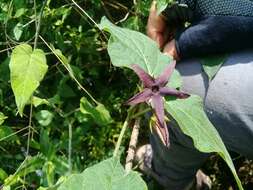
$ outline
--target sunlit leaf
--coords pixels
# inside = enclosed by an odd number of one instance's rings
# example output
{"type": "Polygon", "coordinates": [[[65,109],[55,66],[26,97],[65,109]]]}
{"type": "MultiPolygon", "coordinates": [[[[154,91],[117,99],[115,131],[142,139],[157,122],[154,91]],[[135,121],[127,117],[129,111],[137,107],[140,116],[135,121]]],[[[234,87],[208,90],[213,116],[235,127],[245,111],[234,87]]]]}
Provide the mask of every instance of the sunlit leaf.
{"type": "Polygon", "coordinates": [[[91,116],[96,124],[100,125],[101,126],[107,125],[111,123],[113,121],[108,110],[107,110],[103,104],[100,104],[96,106],[94,106],[90,103],[88,101],[85,97],[83,97],[80,102],[80,110],[83,114],[87,114],[91,116]]]}
{"type": "Polygon", "coordinates": [[[18,18],[25,14],[27,11],[27,9],[23,8],[21,8],[17,10],[14,16],[14,18],[18,18]]]}
{"type": "Polygon", "coordinates": [[[31,46],[27,44],[22,44],[17,46],[16,46],[12,53],[10,62],[11,86],[13,90],[18,110],[21,116],[23,115],[23,111],[24,107],[29,100],[33,93],[39,85],[41,80],[43,79],[48,67],[46,63],[46,59],[45,55],[43,51],[39,49],[32,50],[31,46]]]}
{"type": "Polygon", "coordinates": [[[23,25],[21,23],[17,23],[13,30],[13,32],[14,36],[17,41],[21,38],[23,31],[23,25]]]}
{"type": "MultiPolygon", "coordinates": [[[[101,29],[103,29],[111,33],[110,39],[108,43],[108,52],[110,56],[112,63],[114,66],[131,68],[132,64],[137,64],[143,69],[150,75],[156,78],[165,68],[173,59],[161,53],[156,43],[145,35],[139,32],[123,28],[118,27],[114,25],[107,19],[103,17],[100,24],[101,29]]],[[[170,86],[175,88],[180,87],[182,82],[178,72],[174,71],[171,79],[169,83],[170,86]]]]}
{"type": "Polygon", "coordinates": [[[210,82],[215,76],[225,61],[228,55],[211,55],[213,56],[208,56],[201,59],[202,64],[203,68],[209,79],[210,82]]]}
{"type": "Polygon", "coordinates": [[[69,177],[68,180],[63,183],[59,188],[59,190],[116,190],[147,190],[147,186],[138,173],[132,171],[126,174],[118,159],[113,158],[104,161],[87,169],[81,174],[75,174],[69,177]]]}
{"type": "Polygon", "coordinates": [[[39,123],[40,124],[43,126],[47,126],[51,123],[54,116],[54,114],[47,110],[40,110],[40,111],[36,113],[35,117],[39,123]]]}
{"type": "Polygon", "coordinates": [[[0,180],[2,180],[2,181],[8,177],[8,175],[1,167],[0,170],[0,180]]]}
{"type": "Polygon", "coordinates": [[[217,152],[226,162],[230,168],[237,182],[238,186],[241,190],[243,189],[239,178],[237,174],[230,156],[226,149],[226,148],[223,142],[215,128],[209,120],[206,115],[203,109],[203,104],[201,98],[197,96],[193,95],[186,99],[180,99],[167,101],[165,105],[166,109],[176,121],[184,133],[192,138],[194,143],[195,147],[202,152],[210,153],[211,152],[217,152]]]}
{"type": "Polygon", "coordinates": [[[2,125],[4,123],[5,119],[9,118],[6,116],[1,112],[0,113],[0,125],[2,125]]]}
{"type": "Polygon", "coordinates": [[[45,105],[43,104],[48,105],[49,105],[49,104],[48,100],[44,99],[34,96],[33,95],[32,102],[35,107],[41,106],[39,105],[45,105]]]}

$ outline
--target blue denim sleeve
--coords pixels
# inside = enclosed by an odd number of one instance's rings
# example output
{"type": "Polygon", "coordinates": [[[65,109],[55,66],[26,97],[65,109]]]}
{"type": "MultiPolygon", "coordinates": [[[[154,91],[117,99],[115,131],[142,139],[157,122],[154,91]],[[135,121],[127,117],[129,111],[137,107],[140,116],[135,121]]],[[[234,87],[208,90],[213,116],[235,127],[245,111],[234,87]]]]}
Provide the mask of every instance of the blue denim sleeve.
{"type": "Polygon", "coordinates": [[[208,55],[214,53],[222,53],[234,51],[240,49],[249,48],[253,48],[253,17],[237,16],[207,16],[194,23],[189,27],[184,29],[176,35],[176,46],[178,53],[181,58],[185,58],[192,57],[208,55]]]}

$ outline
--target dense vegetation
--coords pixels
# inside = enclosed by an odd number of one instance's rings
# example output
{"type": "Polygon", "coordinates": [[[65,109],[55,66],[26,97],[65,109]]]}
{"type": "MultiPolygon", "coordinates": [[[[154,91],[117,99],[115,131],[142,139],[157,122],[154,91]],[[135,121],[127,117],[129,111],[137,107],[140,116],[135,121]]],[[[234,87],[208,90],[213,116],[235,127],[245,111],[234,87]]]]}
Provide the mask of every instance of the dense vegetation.
{"type": "MultiPolygon", "coordinates": [[[[144,32],[151,0],[134,1],[112,0],[107,1],[91,0],[85,0],[76,2],[86,11],[84,12],[71,0],[52,1],[2,0],[0,4],[0,152],[0,184],[12,185],[12,188],[37,189],[41,187],[53,187],[57,181],[72,173],[82,172],[86,168],[112,156],[118,137],[127,114],[127,107],[122,104],[138,90],[136,86],[138,80],[135,74],[127,69],[121,69],[113,67],[107,52],[107,43],[108,35],[104,35],[95,25],[100,22],[101,17],[106,15],[112,22],[124,27],[144,32]],[[18,113],[14,94],[11,87],[9,66],[12,50],[21,43],[26,43],[38,48],[43,49],[46,55],[48,70],[44,78],[34,93],[32,99],[24,109],[22,118],[18,113]]],[[[205,163],[204,170],[210,175],[214,182],[214,189],[227,189],[231,186],[236,186],[232,176],[227,167],[219,157],[215,156],[205,163]]],[[[253,183],[253,169],[252,162],[240,157],[235,160],[243,184],[250,189],[253,183]]],[[[120,151],[124,155],[121,157],[123,164],[131,130],[127,130],[120,151]]],[[[143,128],[138,144],[145,144],[148,140],[148,132],[143,128]]],[[[151,190],[154,185],[152,181],[147,180],[151,190]]]]}

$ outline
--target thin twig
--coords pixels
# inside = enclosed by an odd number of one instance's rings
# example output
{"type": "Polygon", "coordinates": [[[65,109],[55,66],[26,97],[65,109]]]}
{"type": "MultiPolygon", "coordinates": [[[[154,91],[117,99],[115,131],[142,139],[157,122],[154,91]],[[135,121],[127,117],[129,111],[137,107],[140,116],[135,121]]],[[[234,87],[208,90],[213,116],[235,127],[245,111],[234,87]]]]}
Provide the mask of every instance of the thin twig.
{"type": "Polygon", "coordinates": [[[99,103],[99,102],[95,100],[95,98],[84,88],[76,78],[71,72],[70,70],[61,59],[50,46],[44,39],[43,37],[39,35],[40,38],[45,44],[52,52],[62,64],[65,68],[70,74],[70,76],[78,85],[90,98],[97,106],[99,103]]]}
{"type": "MultiPolygon", "coordinates": [[[[27,146],[26,153],[25,157],[26,155],[26,159],[29,155],[30,146],[31,134],[32,122],[33,106],[33,94],[31,97],[30,111],[29,116],[28,131],[27,146]]],[[[23,180],[25,181],[26,177],[26,169],[25,167],[24,176],[23,180]]]]}
{"type": "Polygon", "coordinates": [[[44,9],[47,3],[47,0],[44,0],[40,13],[38,18],[36,31],[35,36],[34,45],[34,49],[36,49],[37,45],[37,43],[39,35],[41,23],[41,21],[44,9]]]}
{"type": "Polygon", "coordinates": [[[27,129],[28,129],[29,126],[26,127],[21,129],[13,133],[11,133],[11,134],[4,137],[0,139],[0,142],[5,140],[15,135],[16,135],[21,132],[27,129]]]}
{"type": "Polygon", "coordinates": [[[10,47],[2,50],[0,50],[0,54],[1,53],[5,52],[14,48],[15,47],[10,47]]]}
{"type": "Polygon", "coordinates": [[[106,16],[113,22],[114,22],[114,20],[111,14],[110,13],[110,12],[103,1],[101,1],[101,3],[105,12],[106,16]]]}
{"type": "Polygon", "coordinates": [[[130,172],[132,170],[134,157],[135,156],[136,148],[138,141],[139,132],[140,126],[140,118],[139,118],[137,119],[136,119],[134,124],[132,132],[130,141],[129,143],[129,147],[127,152],[128,154],[127,153],[125,168],[126,172],[130,172]]]}
{"type": "Polygon", "coordinates": [[[125,17],[114,23],[116,24],[124,22],[126,19],[127,21],[128,15],[129,17],[130,12],[127,12],[125,16],[123,16],[125,17]]]}
{"type": "Polygon", "coordinates": [[[68,159],[69,173],[70,175],[72,172],[72,127],[73,121],[70,121],[68,126],[69,128],[69,136],[68,151],[68,159]]]}

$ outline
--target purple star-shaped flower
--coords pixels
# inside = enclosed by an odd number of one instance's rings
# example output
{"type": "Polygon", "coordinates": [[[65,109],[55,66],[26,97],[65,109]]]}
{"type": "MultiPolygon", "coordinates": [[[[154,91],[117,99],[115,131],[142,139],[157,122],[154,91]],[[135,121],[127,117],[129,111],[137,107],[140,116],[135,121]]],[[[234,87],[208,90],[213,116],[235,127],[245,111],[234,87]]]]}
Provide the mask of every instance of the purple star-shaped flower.
{"type": "Polygon", "coordinates": [[[133,65],[132,68],[138,76],[142,82],[144,87],[143,91],[142,91],[131,98],[126,102],[126,104],[131,105],[135,105],[143,102],[147,102],[151,101],[151,105],[154,110],[156,118],[157,118],[157,122],[155,126],[155,129],[163,142],[166,146],[169,146],[169,136],[168,131],[164,117],[165,116],[164,109],[164,102],[163,97],[168,95],[170,96],[174,96],[181,99],[189,97],[189,94],[187,94],[172,88],[166,86],[174,70],[176,63],[176,61],[174,61],[166,67],[164,71],[159,77],[155,79],[152,77],[136,64],[133,65]]]}

